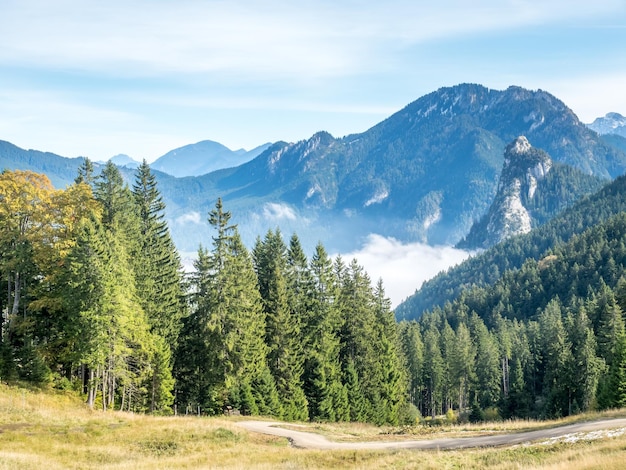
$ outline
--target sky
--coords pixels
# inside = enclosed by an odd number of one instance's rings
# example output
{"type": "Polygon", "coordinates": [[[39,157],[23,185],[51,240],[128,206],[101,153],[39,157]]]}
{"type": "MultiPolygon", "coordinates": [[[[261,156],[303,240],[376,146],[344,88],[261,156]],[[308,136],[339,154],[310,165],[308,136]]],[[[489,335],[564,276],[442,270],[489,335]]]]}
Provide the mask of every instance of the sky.
{"type": "Polygon", "coordinates": [[[304,139],[323,129],[337,137],[364,131],[420,97],[439,88],[464,83],[479,83],[498,90],[513,85],[546,90],[564,101],[585,123],[612,111],[626,114],[626,0],[457,0],[317,1],[107,0],[0,0],[0,138],[23,148],[49,151],[68,157],[85,156],[102,161],[120,153],[151,162],[174,148],[210,138],[234,149],[250,149],[264,143],[281,140],[292,142],[304,139]]]}
{"type": "MultiPolygon", "coordinates": [[[[85,156],[102,161],[121,153],[150,162],[173,149],[209,138],[233,149],[250,149],[267,142],[304,140],[323,129],[336,137],[363,132],[415,100],[442,87],[474,82],[500,91],[512,85],[548,91],[566,103],[586,123],[609,112],[626,113],[626,0],[394,0],[378,1],[332,0],[230,0],[0,0],[0,138],[23,148],[52,152],[67,157],[85,156]]],[[[341,255],[346,259],[357,258],[374,282],[381,276],[394,306],[413,292],[426,279],[469,256],[467,252],[415,243],[405,244],[373,233],[358,251],[341,255]]]]}

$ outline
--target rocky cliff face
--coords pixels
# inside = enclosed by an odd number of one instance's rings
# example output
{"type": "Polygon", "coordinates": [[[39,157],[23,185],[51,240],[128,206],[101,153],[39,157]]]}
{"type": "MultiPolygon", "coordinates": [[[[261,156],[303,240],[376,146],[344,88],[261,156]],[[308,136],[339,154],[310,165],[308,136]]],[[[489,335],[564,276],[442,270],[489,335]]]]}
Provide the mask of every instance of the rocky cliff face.
{"type": "Polygon", "coordinates": [[[504,156],[504,164],[495,200],[490,209],[488,218],[487,233],[492,245],[514,235],[528,233],[532,227],[532,217],[524,202],[534,197],[539,179],[544,179],[553,166],[552,161],[545,152],[533,148],[524,136],[520,136],[506,148],[504,156]]]}
{"type": "Polygon", "coordinates": [[[507,146],[504,155],[504,162],[495,198],[486,216],[478,223],[473,226],[466,240],[475,248],[486,248],[515,235],[529,233],[533,226],[533,217],[528,203],[535,197],[539,182],[547,176],[553,166],[551,158],[543,151],[532,147],[526,137],[520,136],[507,146]]]}

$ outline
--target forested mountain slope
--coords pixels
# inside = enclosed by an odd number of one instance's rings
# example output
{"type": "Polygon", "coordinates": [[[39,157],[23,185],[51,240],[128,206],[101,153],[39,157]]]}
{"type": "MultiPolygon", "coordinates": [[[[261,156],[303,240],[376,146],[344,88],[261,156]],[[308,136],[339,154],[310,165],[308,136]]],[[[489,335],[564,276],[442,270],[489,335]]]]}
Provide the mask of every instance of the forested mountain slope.
{"type": "Polygon", "coordinates": [[[466,290],[475,286],[489,286],[499,280],[506,270],[520,268],[528,258],[538,260],[545,256],[546,251],[591,227],[602,222],[615,215],[626,210],[626,178],[622,176],[607,185],[597,193],[580,201],[544,225],[525,235],[516,236],[497,245],[440,274],[428,281],[412,296],[396,308],[396,314],[399,319],[417,319],[425,311],[453,300],[466,290]]]}
{"type": "Polygon", "coordinates": [[[591,194],[599,190],[605,181],[567,165],[553,162],[547,153],[539,149],[534,148],[524,136],[521,136],[507,146],[504,155],[504,164],[499,180],[497,193],[488,211],[470,230],[469,234],[456,246],[464,249],[488,248],[512,236],[528,233],[533,228],[541,225],[585,195],[591,194]]]}
{"type": "Polygon", "coordinates": [[[423,314],[418,322],[405,322],[401,324],[412,382],[410,389],[413,400],[424,412],[435,414],[473,402],[471,414],[479,418],[485,408],[504,417],[529,417],[564,416],[588,409],[626,406],[626,335],[623,312],[626,307],[626,213],[620,212],[547,251],[538,261],[529,257],[520,269],[508,270],[493,286],[468,288],[454,300],[423,314]]]}

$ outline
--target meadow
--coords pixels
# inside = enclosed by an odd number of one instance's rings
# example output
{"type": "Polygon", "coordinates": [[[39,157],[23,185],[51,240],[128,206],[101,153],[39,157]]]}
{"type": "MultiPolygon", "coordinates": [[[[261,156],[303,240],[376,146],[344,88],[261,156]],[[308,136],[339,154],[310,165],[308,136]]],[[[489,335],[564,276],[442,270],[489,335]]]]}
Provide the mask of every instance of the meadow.
{"type": "MultiPolygon", "coordinates": [[[[319,451],[292,448],[286,439],[251,433],[236,425],[240,417],[153,416],[112,411],[106,412],[91,410],[72,392],[59,392],[0,385],[0,469],[174,469],[226,468],[230,469],[417,468],[427,469],[456,468],[522,469],[527,468],[558,469],[622,469],[626,458],[626,435],[596,435],[573,440],[558,439],[544,442],[500,448],[486,448],[452,451],[319,451]]],[[[604,417],[625,417],[626,410],[580,416],[552,422],[516,421],[462,425],[391,427],[378,427],[362,424],[300,423],[312,431],[322,433],[330,438],[344,441],[363,440],[420,439],[514,432],[604,417]]]]}

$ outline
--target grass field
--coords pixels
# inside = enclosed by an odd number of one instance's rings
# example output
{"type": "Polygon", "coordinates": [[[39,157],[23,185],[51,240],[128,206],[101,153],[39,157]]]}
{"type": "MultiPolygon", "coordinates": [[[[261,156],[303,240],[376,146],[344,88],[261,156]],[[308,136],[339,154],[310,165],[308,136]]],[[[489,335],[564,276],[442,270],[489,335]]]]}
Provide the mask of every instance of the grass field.
{"type": "MultiPolygon", "coordinates": [[[[571,442],[558,441],[502,448],[492,448],[455,451],[317,451],[292,448],[285,439],[249,433],[236,425],[237,418],[159,417],[113,412],[90,411],[75,395],[23,389],[0,384],[0,469],[162,469],[239,468],[244,469],[391,468],[451,469],[462,468],[520,469],[525,468],[568,469],[581,468],[622,469],[626,462],[626,435],[571,442]]],[[[444,437],[518,431],[551,425],[556,423],[521,421],[468,426],[393,428],[381,428],[360,424],[306,424],[307,428],[339,440],[367,440],[444,437]]],[[[608,415],[580,416],[574,419],[592,419],[608,415]]],[[[616,411],[609,416],[626,416],[626,412],[616,411]]],[[[558,423],[572,422],[572,418],[558,423]]]]}

